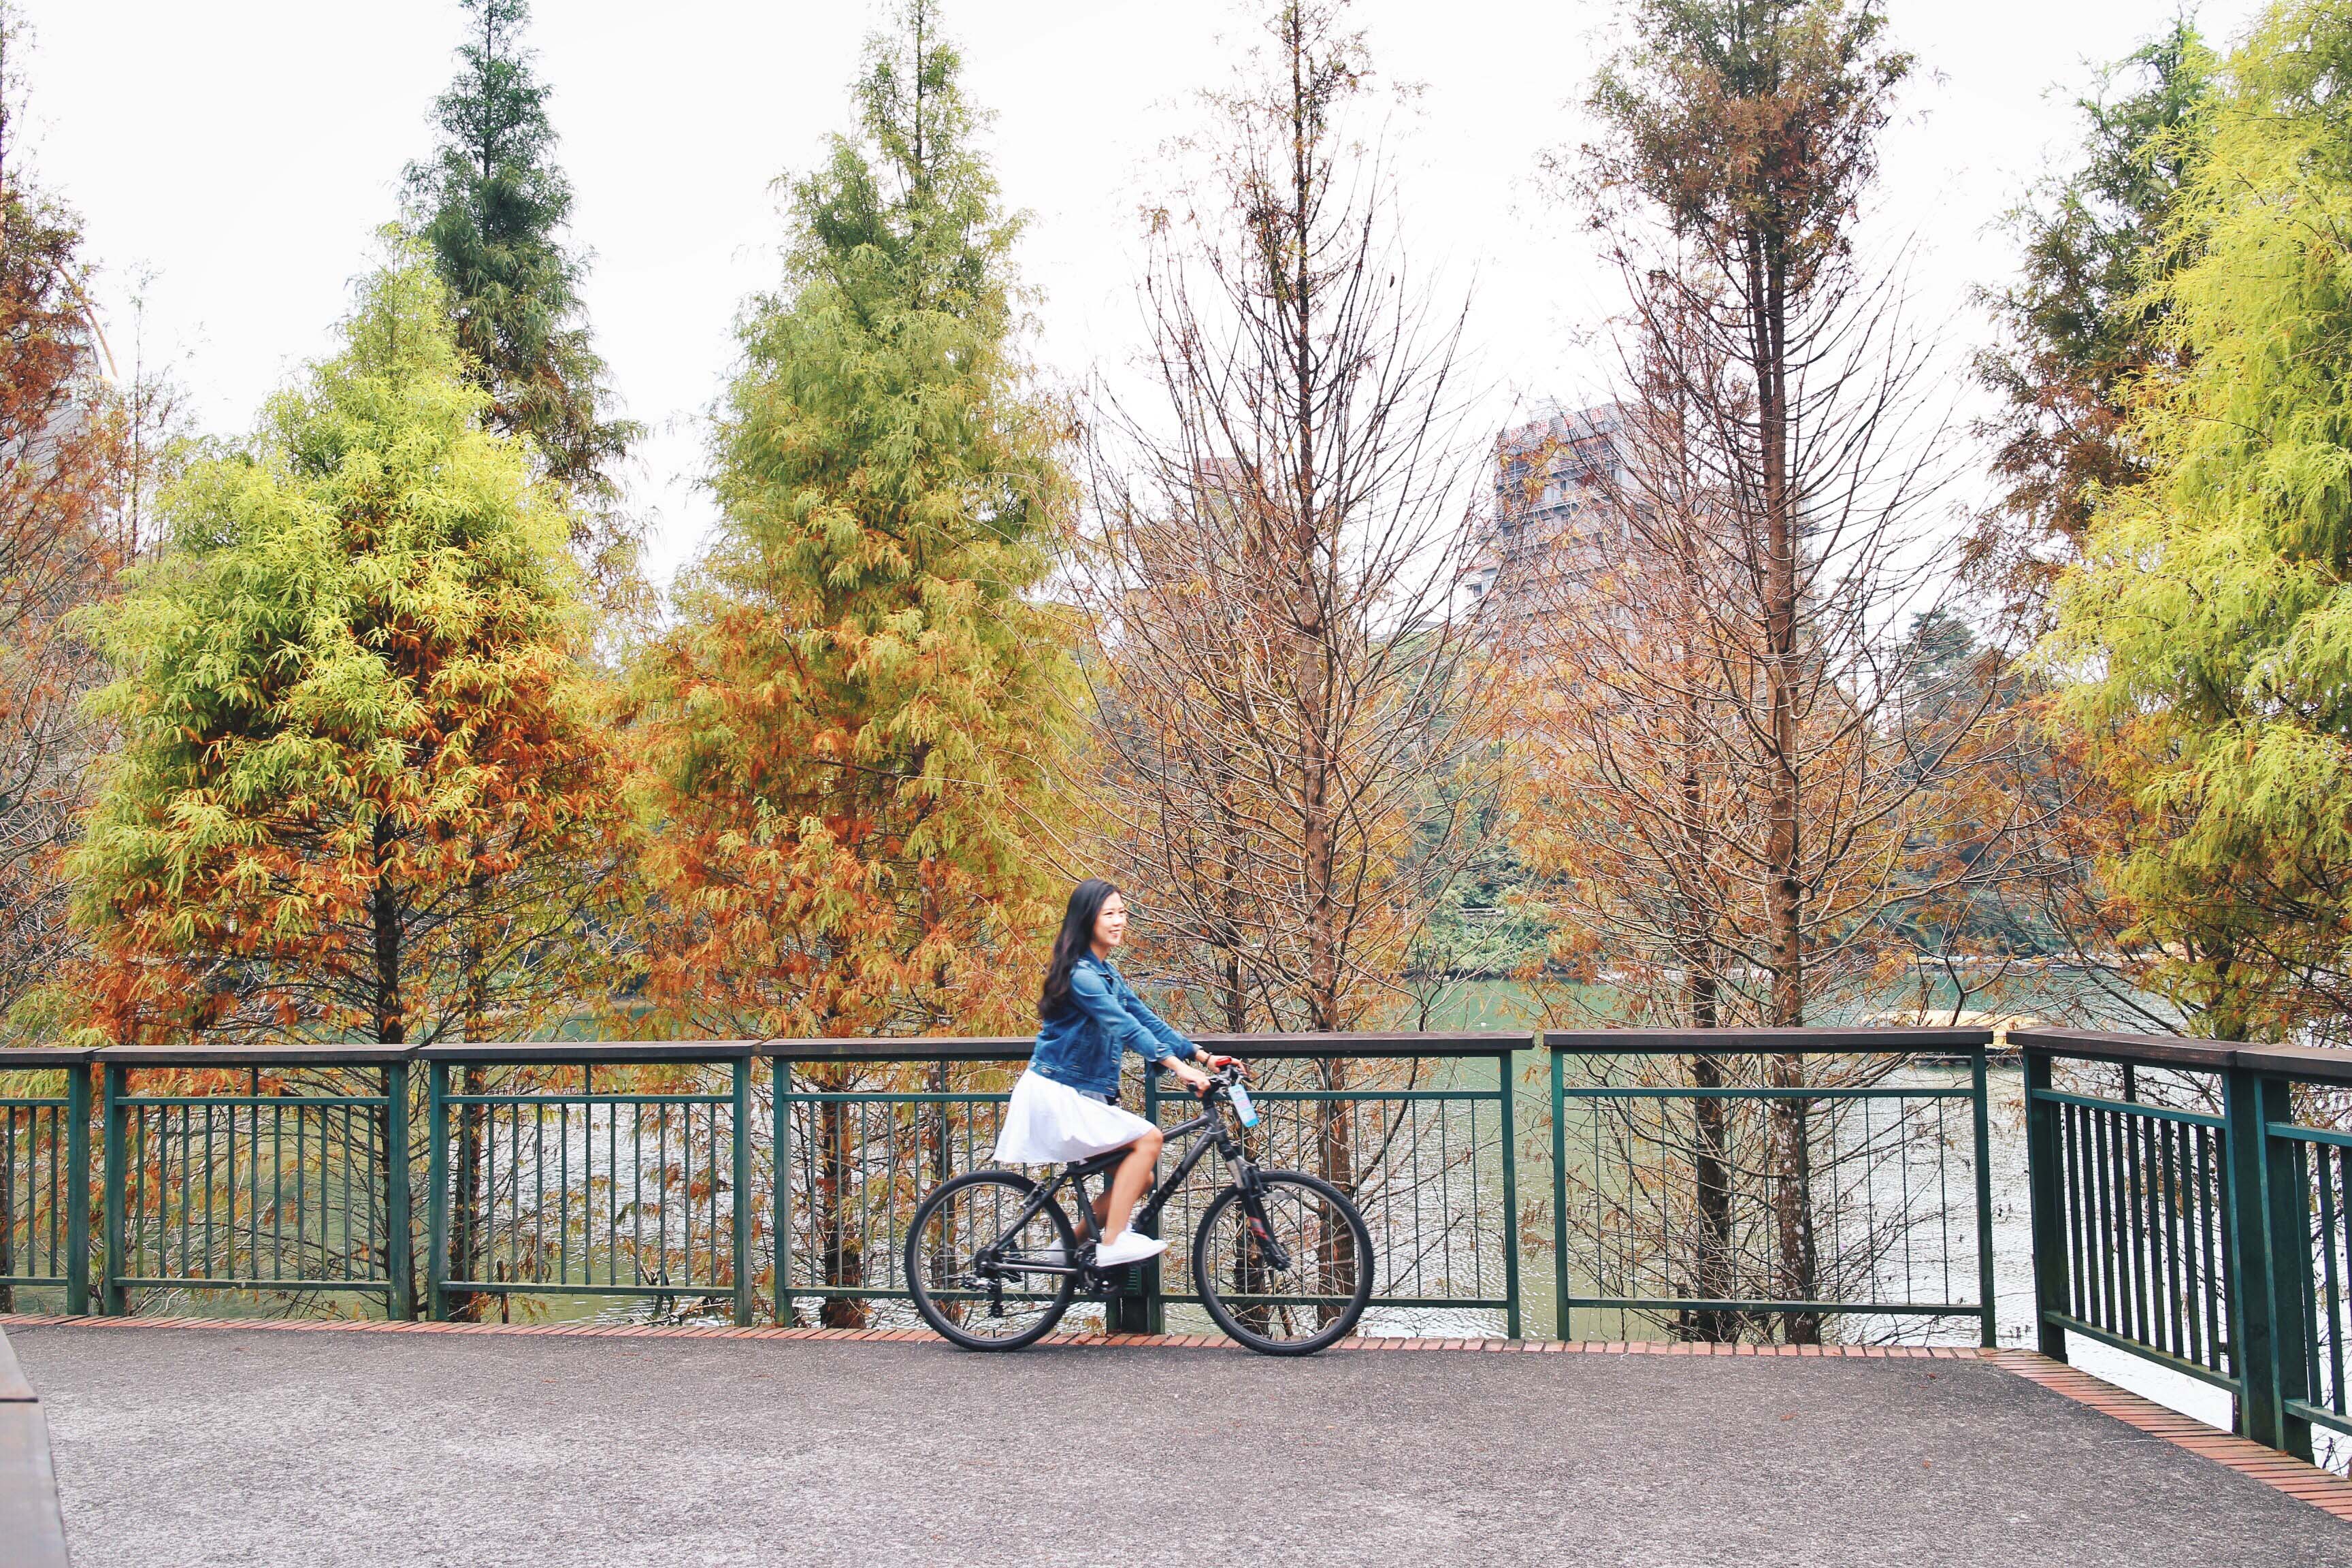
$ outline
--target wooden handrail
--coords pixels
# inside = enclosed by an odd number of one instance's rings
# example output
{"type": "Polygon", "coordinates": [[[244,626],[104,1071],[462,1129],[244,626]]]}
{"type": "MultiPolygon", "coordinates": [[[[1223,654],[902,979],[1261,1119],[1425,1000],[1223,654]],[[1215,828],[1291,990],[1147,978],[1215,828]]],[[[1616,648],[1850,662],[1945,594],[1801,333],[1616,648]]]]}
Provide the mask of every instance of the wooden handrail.
{"type": "MultiPolygon", "coordinates": [[[[575,1040],[446,1043],[423,1047],[356,1043],[300,1046],[220,1045],[0,1048],[0,1071],[54,1070],[94,1063],[131,1068],[275,1066],[354,1067],[441,1061],[487,1064],[715,1062],[748,1058],[795,1061],[1010,1061],[1026,1058],[1034,1039],[1019,1037],[872,1037],[802,1039],[575,1040]]],[[[1242,1056],[1306,1058],[1490,1056],[1531,1047],[1560,1055],[1936,1054],[1974,1051],[1997,1042],[1996,1031],[1981,1027],[1853,1027],[1826,1026],[1794,1028],[1608,1028],[1525,1033],[1502,1030],[1196,1034],[1199,1043],[1242,1056]]],[[[2007,1030],[2005,1045],[2056,1056],[2209,1071],[2237,1068],[2315,1082],[2352,1083],[2352,1050],[2035,1027],[2007,1030]]]]}
{"type": "Polygon", "coordinates": [[[1806,1027],[1706,1029],[1630,1028],[1543,1032],[1542,1042],[1554,1055],[1663,1054],[1934,1054],[1971,1051],[1993,1043],[1994,1031],[1981,1027],[1806,1027]]]}

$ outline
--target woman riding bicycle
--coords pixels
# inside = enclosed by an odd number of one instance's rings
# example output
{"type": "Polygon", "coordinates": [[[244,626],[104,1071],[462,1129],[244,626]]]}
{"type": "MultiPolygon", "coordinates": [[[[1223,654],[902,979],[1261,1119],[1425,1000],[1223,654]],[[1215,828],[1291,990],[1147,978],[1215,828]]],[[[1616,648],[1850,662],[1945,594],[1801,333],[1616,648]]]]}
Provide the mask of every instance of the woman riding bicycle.
{"type": "Polygon", "coordinates": [[[1105,879],[1088,879],[1074,889],[1053,949],[1039,1002],[1041,1026],[1028,1068],[1014,1085],[993,1157],[1001,1163],[1032,1164],[1080,1161],[1126,1147],[1130,1152],[1117,1169],[1109,1193],[1097,1205],[1098,1268],[1142,1262],[1165,1251],[1167,1242],[1130,1232],[1129,1216],[1149,1184],[1164,1140],[1158,1128],[1117,1103],[1123,1052],[1135,1051],[1155,1070],[1164,1065],[1197,1092],[1212,1081],[1195,1062],[1220,1069],[1233,1059],[1205,1053],[1155,1015],[1117,973],[1109,955],[1122,942],[1129,915],[1118,890],[1105,879]]]}

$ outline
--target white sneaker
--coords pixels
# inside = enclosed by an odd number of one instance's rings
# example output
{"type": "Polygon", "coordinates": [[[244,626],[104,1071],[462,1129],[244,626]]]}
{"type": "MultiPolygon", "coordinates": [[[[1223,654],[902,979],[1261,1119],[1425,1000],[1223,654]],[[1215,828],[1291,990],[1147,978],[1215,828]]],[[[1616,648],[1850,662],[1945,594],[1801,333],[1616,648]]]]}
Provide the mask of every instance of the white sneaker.
{"type": "Polygon", "coordinates": [[[1095,1267],[1106,1268],[1143,1262],[1164,1253],[1169,1244],[1163,1239],[1141,1235],[1129,1228],[1100,1246],[1096,1253],[1095,1267]]]}

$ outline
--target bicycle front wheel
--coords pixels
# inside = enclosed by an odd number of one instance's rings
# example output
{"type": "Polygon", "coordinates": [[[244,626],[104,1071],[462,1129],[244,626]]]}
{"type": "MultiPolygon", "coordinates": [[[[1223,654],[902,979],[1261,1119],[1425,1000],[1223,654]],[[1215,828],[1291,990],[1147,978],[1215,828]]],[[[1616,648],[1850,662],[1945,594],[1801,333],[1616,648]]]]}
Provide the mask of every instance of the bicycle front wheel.
{"type": "Polygon", "coordinates": [[[1334,1186],[1316,1176],[1296,1172],[1259,1172],[1261,1193],[1253,1205],[1237,1186],[1227,1186],[1212,1201],[1198,1227],[1193,1246],[1193,1272],[1202,1303],[1223,1331],[1249,1348],[1265,1354],[1297,1355],[1318,1352],[1348,1334],[1358,1322],[1371,1295],[1374,1258],[1368,1226],[1351,1202],[1334,1186]]]}
{"type": "Polygon", "coordinates": [[[904,1253],[905,1271],[916,1309],[932,1329],[957,1345],[978,1350],[1009,1350],[1029,1344],[1050,1331],[1064,1315],[1075,1293],[1075,1274],[1045,1271],[1037,1266],[1066,1267],[1078,1251],[1071,1223],[1060,1204],[1050,1198],[1024,1218],[1037,1184],[1012,1170],[982,1170],[957,1177],[933,1191],[919,1206],[908,1231],[904,1253]]]}

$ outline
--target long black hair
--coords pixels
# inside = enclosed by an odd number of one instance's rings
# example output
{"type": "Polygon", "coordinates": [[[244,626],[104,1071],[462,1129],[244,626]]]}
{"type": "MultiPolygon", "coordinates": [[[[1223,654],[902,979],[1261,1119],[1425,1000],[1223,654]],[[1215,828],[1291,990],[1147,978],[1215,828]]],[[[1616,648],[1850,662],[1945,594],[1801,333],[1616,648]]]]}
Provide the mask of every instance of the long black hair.
{"type": "Polygon", "coordinates": [[[1070,1008],[1070,973],[1076,962],[1091,950],[1097,922],[1104,903],[1120,890],[1108,880],[1090,878],[1077,884],[1070,896],[1063,921],[1055,942],[1039,1000],[1040,1022],[1051,1020],[1070,1008]]]}

